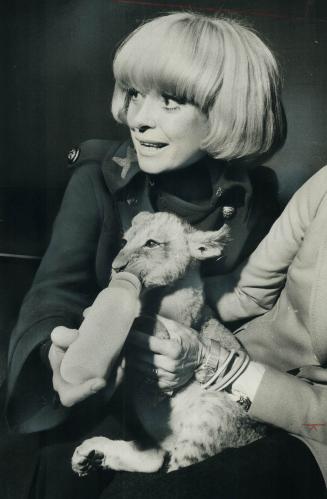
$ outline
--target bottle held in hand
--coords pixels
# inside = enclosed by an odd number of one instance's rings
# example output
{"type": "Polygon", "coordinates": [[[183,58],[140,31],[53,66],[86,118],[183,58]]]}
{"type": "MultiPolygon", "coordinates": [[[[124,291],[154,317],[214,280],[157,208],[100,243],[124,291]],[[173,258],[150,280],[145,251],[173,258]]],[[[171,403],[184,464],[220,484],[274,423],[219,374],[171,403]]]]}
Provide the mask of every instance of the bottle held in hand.
{"type": "Polygon", "coordinates": [[[134,320],[139,315],[140,309],[139,295],[141,290],[141,284],[136,276],[128,272],[120,272],[114,276],[109,285],[98,295],[93,304],[88,310],[79,330],[78,338],[69,347],[61,363],[61,375],[65,381],[74,384],[80,384],[92,378],[104,378],[109,376],[121,351],[134,320]]]}

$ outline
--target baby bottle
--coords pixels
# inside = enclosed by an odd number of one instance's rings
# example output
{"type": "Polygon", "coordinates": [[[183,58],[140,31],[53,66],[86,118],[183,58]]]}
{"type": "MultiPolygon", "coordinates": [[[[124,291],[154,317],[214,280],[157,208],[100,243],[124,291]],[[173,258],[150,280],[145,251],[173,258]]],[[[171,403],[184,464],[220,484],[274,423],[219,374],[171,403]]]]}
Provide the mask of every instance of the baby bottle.
{"type": "Polygon", "coordinates": [[[91,307],[89,308],[79,329],[79,334],[77,338],[68,348],[61,363],[61,375],[65,381],[74,384],[79,384],[96,377],[104,378],[108,377],[121,351],[134,320],[139,315],[140,309],[139,295],[141,290],[141,283],[136,276],[128,272],[121,272],[114,275],[108,287],[99,293],[91,307]]]}

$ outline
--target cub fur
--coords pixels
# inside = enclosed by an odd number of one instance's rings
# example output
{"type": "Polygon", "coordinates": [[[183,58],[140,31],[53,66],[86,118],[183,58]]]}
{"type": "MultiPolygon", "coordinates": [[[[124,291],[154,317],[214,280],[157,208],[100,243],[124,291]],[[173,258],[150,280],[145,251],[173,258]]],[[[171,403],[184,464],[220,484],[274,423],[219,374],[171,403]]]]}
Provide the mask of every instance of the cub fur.
{"type": "MultiPolygon", "coordinates": [[[[113,440],[103,437],[96,437],[86,440],[76,449],[72,459],[73,470],[81,475],[86,474],[94,465],[117,470],[152,472],[159,470],[166,459],[168,472],[195,463],[220,452],[226,448],[243,446],[261,437],[265,431],[265,426],[251,420],[241,407],[224,392],[216,392],[213,388],[204,390],[200,383],[194,378],[171,396],[163,394],[156,386],[133,374],[133,379],[127,381],[132,387],[132,401],[138,420],[154,444],[150,447],[144,442],[113,440]]],[[[205,304],[203,284],[200,273],[200,261],[210,258],[221,258],[223,249],[229,238],[229,231],[226,225],[217,231],[205,231],[196,230],[173,214],[162,212],[151,214],[144,211],[133,218],[131,226],[124,235],[124,245],[112,263],[113,272],[127,271],[136,274],[142,282],[144,291],[141,299],[142,316],[160,317],[153,323],[152,334],[173,339],[178,333],[170,330],[170,335],[164,326],[166,317],[193,329],[206,337],[219,341],[224,347],[238,349],[240,345],[232,334],[212,316],[205,304]]]]}

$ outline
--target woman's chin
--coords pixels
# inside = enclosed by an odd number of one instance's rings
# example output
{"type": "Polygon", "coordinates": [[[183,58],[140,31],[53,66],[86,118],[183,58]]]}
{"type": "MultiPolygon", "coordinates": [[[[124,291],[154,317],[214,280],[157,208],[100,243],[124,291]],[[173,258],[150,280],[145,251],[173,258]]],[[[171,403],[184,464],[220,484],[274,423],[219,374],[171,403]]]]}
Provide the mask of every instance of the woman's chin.
{"type": "Polygon", "coordinates": [[[176,157],[177,155],[168,154],[162,155],[145,156],[137,152],[137,157],[139,166],[141,170],[145,173],[152,174],[159,174],[165,172],[180,170],[187,167],[192,165],[198,161],[206,155],[202,151],[201,153],[190,157],[180,156],[182,157],[176,157]]]}
{"type": "Polygon", "coordinates": [[[142,158],[138,158],[138,161],[140,169],[145,173],[152,174],[158,174],[172,169],[170,165],[164,163],[163,165],[161,161],[159,161],[155,157],[151,158],[145,158],[147,159],[142,158]]]}
{"type": "Polygon", "coordinates": [[[167,161],[168,162],[159,161],[158,159],[152,158],[151,161],[146,160],[146,161],[141,160],[143,159],[138,160],[140,169],[145,173],[154,175],[159,174],[166,172],[182,169],[184,166],[184,164],[175,164],[171,162],[167,161]]]}

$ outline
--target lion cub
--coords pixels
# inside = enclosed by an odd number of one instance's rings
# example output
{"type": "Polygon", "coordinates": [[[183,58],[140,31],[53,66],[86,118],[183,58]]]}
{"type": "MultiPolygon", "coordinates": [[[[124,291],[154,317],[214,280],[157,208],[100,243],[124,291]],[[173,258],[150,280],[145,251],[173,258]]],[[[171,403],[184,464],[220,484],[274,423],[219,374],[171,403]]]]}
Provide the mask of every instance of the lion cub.
{"type": "MultiPolygon", "coordinates": [[[[86,440],[76,449],[72,459],[73,470],[81,475],[86,474],[94,465],[117,470],[152,472],[159,470],[168,458],[168,471],[184,467],[214,455],[229,447],[240,447],[261,437],[265,427],[252,421],[238,404],[233,401],[225,392],[216,392],[211,389],[204,390],[194,378],[171,396],[160,393],[159,389],[133,373],[133,379],[127,381],[132,387],[132,401],[137,417],[146,432],[156,444],[146,448],[144,442],[113,440],[103,437],[96,437],[86,440]]],[[[216,320],[211,317],[205,304],[203,286],[200,274],[200,261],[209,258],[220,258],[224,246],[228,240],[228,229],[225,225],[220,230],[203,232],[194,229],[175,215],[163,212],[153,214],[142,212],[133,219],[131,226],[124,236],[125,244],[113,262],[112,267],[115,272],[126,270],[137,275],[143,284],[142,314],[154,316],[158,314],[163,318],[170,318],[196,330],[206,337],[220,341],[223,346],[236,349],[241,348],[233,335],[216,320]]],[[[160,327],[160,318],[152,334],[169,337],[164,327],[160,327]]]]}

